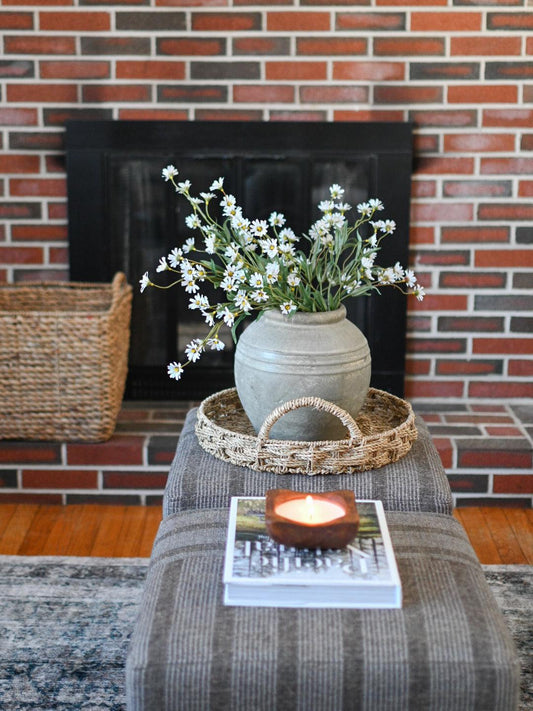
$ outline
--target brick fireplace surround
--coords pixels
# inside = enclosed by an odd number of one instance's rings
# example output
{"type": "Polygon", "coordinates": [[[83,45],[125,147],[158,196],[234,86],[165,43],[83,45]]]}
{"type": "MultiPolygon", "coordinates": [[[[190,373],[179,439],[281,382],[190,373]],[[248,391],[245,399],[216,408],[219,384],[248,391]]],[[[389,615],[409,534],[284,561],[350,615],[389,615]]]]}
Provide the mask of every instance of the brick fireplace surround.
{"type": "MultiPolygon", "coordinates": [[[[0,16],[2,55],[0,62],[0,282],[68,278],[64,128],[66,119],[107,119],[311,121],[414,121],[415,161],[412,184],[411,261],[429,294],[423,302],[409,301],[406,396],[416,404],[430,424],[459,502],[484,501],[532,505],[533,353],[533,10],[526,0],[331,0],[134,0],[113,3],[100,0],[3,0],[0,16]]],[[[71,501],[107,498],[146,503],[158,501],[186,405],[156,405],[126,402],[115,437],[103,445],[65,445],[0,442],[0,500],[71,501]]]]}

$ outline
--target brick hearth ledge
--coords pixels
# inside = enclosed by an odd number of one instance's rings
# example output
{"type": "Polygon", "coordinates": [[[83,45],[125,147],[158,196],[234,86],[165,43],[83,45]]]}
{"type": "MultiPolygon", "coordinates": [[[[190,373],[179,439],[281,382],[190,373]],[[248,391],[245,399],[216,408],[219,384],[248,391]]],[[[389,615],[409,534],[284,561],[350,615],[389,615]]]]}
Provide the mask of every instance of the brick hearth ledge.
{"type": "MultiPolygon", "coordinates": [[[[123,403],[114,436],[105,443],[95,444],[0,441],[0,502],[37,503],[94,503],[160,505],[168,472],[185,417],[189,409],[199,403],[188,401],[166,402],[130,402],[123,403]]],[[[489,505],[531,507],[533,503],[533,403],[504,404],[461,401],[433,403],[412,401],[414,408],[427,423],[450,481],[456,506],[489,505]]]]}

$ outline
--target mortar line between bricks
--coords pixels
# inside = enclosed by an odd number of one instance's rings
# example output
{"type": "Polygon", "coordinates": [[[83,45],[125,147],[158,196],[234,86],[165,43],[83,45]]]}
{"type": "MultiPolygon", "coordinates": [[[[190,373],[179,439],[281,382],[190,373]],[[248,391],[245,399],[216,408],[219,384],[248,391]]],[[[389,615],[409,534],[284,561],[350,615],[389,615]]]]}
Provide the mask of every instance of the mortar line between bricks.
{"type": "Polygon", "coordinates": [[[445,468],[446,474],[470,475],[474,476],[483,475],[523,475],[529,475],[533,476],[529,467],[525,467],[521,469],[514,468],[504,469],[496,467],[486,468],[467,469],[463,467],[462,468],[452,469],[445,468]]]}
{"type": "Polygon", "coordinates": [[[122,471],[124,470],[140,472],[146,471],[153,472],[168,472],[171,463],[165,464],[130,464],[126,463],[118,464],[109,464],[109,465],[98,463],[97,464],[63,465],[59,463],[53,464],[35,464],[31,462],[23,463],[18,462],[11,465],[3,465],[0,470],[12,470],[16,468],[18,472],[22,473],[25,469],[37,470],[45,472],[50,470],[75,471],[122,471]]]}
{"type": "Polygon", "coordinates": [[[5,493],[12,494],[16,493],[33,494],[53,494],[57,495],[61,494],[66,496],[74,494],[77,495],[93,495],[112,496],[136,495],[142,494],[147,495],[161,495],[165,492],[163,488],[145,489],[119,489],[75,488],[69,489],[63,488],[59,489],[47,488],[32,488],[16,489],[12,487],[6,487],[1,490],[1,493],[5,493]]]}
{"type": "Polygon", "coordinates": [[[499,503],[506,500],[515,501],[520,501],[521,503],[528,504],[528,506],[523,508],[531,508],[533,504],[533,499],[530,495],[512,494],[498,494],[488,493],[482,494],[470,493],[460,494],[454,493],[453,496],[456,504],[462,500],[470,500],[475,499],[477,503],[470,504],[474,506],[480,506],[479,501],[487,500],[489,506],[494,504],[494,500],[497,499],[499,503]]]}

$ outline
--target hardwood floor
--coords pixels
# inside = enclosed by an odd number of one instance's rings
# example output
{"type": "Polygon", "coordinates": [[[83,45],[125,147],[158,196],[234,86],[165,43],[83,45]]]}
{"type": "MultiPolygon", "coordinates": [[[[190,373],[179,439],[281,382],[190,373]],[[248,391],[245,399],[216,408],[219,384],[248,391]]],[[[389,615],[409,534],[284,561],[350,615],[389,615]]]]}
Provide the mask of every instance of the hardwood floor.
{"type": "MultiPolygon", "coordinates": [[[[60,506],[17,504],[0,504],[0,555],[52,555],[126,557],[149,557],[161,517],[161,507],[113,506],[98,504],[60,506]]],[[[533,564],[533,509],[477,507],[456,509],[455,515],[465,529],[481,563],[486,564],[533,564]]]]}
{"type": "Polygon", "coordinates": [[[149,557],[154,539],[161,519],[161,508],[157,506],[150,507],[134,506],[117,506],[94,504],[61,506],[52,505],[1,504],[0,509],[0,554],[23,555],[56,555],[122,557],[149,557]]]}
{"type": "Polygon", "coordinates": [[[455,509],[455,516],[462,524],[479,559],[482,564],[533,564],[533,510],[522,508],[467,507],[455,509]]]}

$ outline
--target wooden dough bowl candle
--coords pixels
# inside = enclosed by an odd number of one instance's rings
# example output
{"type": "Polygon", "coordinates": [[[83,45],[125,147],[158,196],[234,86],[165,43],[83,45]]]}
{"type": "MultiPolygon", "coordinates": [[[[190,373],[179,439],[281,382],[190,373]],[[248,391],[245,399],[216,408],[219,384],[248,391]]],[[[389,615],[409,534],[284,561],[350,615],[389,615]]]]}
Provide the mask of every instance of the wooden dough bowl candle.
{"type": "Polygon", "coordinates": [[[359,517],[356,506],[354,492],[350,490],[342,490],[311,494],[284,489],[271,489],[266,492],[266,526],[269,536],[276,542],[290,547],[332,549],[343,548],[355,538],[359,525],[359,517]]]}

